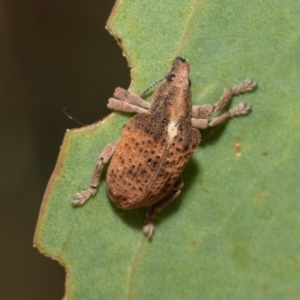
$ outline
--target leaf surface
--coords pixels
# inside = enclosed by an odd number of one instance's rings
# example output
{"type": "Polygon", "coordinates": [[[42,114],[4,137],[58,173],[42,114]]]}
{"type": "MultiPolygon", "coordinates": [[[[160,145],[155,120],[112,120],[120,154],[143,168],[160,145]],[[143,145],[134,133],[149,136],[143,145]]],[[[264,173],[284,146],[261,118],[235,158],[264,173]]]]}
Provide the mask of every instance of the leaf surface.
{"type": "Polygon", "coordinates": [[[231,120],[223,126],[203,133],[203,140],[184,173],[185,186],[179,198],[156,218],[156,233],[150,242],[141,235],[146,210],[119,211],[110,201],[106,194],[104,173],[97,195],[81,208],[72,208],[71,201],[74,193],[87,186],[98,155],[106,144],[119,138],[122,125],[129,119],[129,115],[113,114],[100,123],[66,133],[58,161],[44,197],[35,237],[35,243],[41,252],[58,260],[67,268],[66,299],[295,299],[300,297],[300,200],[300,162],[299,158],[300,92],[299,78],[300,62],[299,50],[300,46],[300,2],[294,1],[245,1],[190,1],[169,0],[161,1],[141,0],[137,1],[123,0],[116,4],[107,26],[121,44],[132,69],[131,91],[140,93],[150,84],[166,74],[174,57],[179,55],[188,59],[191,69],[193,104],[215,103],[225,87],[237,84],[250,77],[259,81],[259,88],[254,92],[234,98],[233,105],[243,101],[250,103],[254,109],[250,115],[231,120]]]}

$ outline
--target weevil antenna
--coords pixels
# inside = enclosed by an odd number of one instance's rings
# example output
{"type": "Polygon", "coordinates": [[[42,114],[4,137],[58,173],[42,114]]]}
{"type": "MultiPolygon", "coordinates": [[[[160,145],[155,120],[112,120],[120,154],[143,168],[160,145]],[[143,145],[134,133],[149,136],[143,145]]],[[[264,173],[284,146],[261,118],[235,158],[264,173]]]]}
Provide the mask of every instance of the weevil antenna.
{"type": "Polygon", "coordinates": [[[64,114],[70,119],[76,122],[81,125],[85,126],[86,124],[83,123],[74,118],[66,112],[66,108],[64,108],[63,111],[64,114]]]}
{"type": "Polygon", "coordinates": [[[166,76],[164,76],[164,77],[156,81],[147,87],[139,96],[142,98],[146,95],[146,93],[156,85],[165,79],[166,79],[166,76]]]}

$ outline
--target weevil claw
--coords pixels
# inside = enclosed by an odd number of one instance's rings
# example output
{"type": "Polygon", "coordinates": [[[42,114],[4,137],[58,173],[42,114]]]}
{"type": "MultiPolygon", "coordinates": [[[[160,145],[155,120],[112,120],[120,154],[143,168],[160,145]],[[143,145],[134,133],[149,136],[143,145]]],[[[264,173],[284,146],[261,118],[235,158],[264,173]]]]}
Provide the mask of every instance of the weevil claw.
{"type": "Polygon", "coordinates": [[[247,79],[243,82],[242,86],[243,85],[244,92],[245,91],[251,91],[256,88],[257,84],[257,82],[251,79],[247,79]]]}
{"type": "Polygon", "coordinates": [[[240,115],[244,115],[248,113],[251,109],[251,105],[247,105],[249,104],[243,102],[239,103],[236,107],[234,107],[228,111],[231,117],[240,115]]]}
{"type": "Polygon", "coordinates": [[[75,194],[73,199],[72,204],[74,206],[80,206],[84,204],[88,199],[96,193],[96,190],[91,188],[85,190],[83,190],[75,194]]]}
{"type": "Polygon", "coordinates": [[[151,222],[149,223],[148,223],[143,227],[143,231],[145,235],[149,238],[152,237],[152,236],[154,233],[155,228],[153,223],[151,222]]]}

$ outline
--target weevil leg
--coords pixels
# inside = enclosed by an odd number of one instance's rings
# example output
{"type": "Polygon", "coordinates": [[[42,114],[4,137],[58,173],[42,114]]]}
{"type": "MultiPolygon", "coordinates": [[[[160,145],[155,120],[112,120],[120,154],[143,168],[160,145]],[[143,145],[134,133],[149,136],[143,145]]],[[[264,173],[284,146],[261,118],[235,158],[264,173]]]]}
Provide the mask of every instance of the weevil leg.
{"type": "Polygon", "coordinates": [[[191,121],[191,126],[195,128],[202,129],[204,129],[208,127],[209,120],[204,118],[193,118],[192,116],[191,121]]]}
{"type": "Polygon", "coordinates": [[[220,115],[217,117],[211,119],[211,120],[199,118],[191,118],[191,126],[195,128],[202,129],[206,129],[204,128],[216,126],[222,123],[229,118],[231,118],[235,116],[243,115],[247,114],[250,110],[251,106],[243,102],[238,104],[238,105],[227,111],[225,111],[220,115]]]}
{"type": "Polygon", "coordinates": [[[179,195],[184,184],[183,178],[181,176],[174,185],[173,190],[158,202],[152,206],[146,215],[146,219],[145,224],[143,228],[143,231],[146,236],[150,238],[153,235],[155,228],[153,221],[155,215],[168,205],[179,195]]]}
{"type": "Polygon", "coordinates": [[[231,88],[225,88],[222,95],[219,100],[214,106],[214,112],[216,112],[222,110],[232,99],[234,95],[238,95],[238,94],[251,91],[255,89],[258,83],[250,79],[246,79],[245,81],[237,86],[235,86],[231,88]]]}
{"type": "Polygon", "coordinates": [[[244,82],[237,86],[236,86],[229,88],[225,88],[222,95],[219,100],[215,105],[206,104],[201,106],[193,106],[192,109],[192,117],[195,118],[204,118],[210,116],[215,112],[222,110],[232,99],[234,95],[237,95],[241,93],[248,92],[254,90],[258,83],[250,79],[246,79],[244,82]]]}
{"type": "Polygon", "coordinates": [[[247,104],[242,102],[243,103],[240,103],[236,106],[229,110],[224,112],[219,116],[210,120],[209,119],[208,126],[211,127],[216,126],[224,122],[226,119],[231,118],[235,116],[244,115],[248,113],[250,111],[251,107],[251,106],[247,104]]]}
{"type": "Polygon", "coordinates": [[[114,98],[110,98],[108,103],[107,106],[109,108],[116,111],[126,112],[133,113],[140,113],[147,112],[148,110],[139,106],[122,101],[114,98]]]}
{"type": "Polygon", "coordinates": [[[192,117],[194,118],[198,118],[200,119],[205,118],[213,114],[214,112],[214,106],[210,104],[206,104],[199,106],[193,105],[192,108],[192,117]]]}
{"type": "Polygon", "coordinates": [[[150,105],[150,103],[149,103],[144,100],[138,95],[131,92],[122,88],[118,87],[117,89],[116,87],[114,94],[114,98],[110,98],[108,102],[107,107],[113,110],[124,112],[137,113],[141,113],[145,112],[149,109],[150,105]]]}
{"type": "Polygon", "coordinates": [[[116,141],[109,143],[100,154],[96,165],[94,169],[91,181],[89,188],[83,190],[75,194],[72,203],[74,205],[83,205],[88,199],[96,194],[99,185],[99,181],[102,169],[104,164],[108,163],[112,156],[117,146],[119,141],[116,141]]]}
{"type": "Polygon", "coordinates": [[[250,110],[251,106],[245,103],[240,103],[235,107],[229,110],[224,112],[217,117],[209,120],[205,118],[209,116],[216,112],[221,110],[230,102],[234,95],[246,92],[251,91],[257,86],[257,82],[247,78],[244,82],[237,86],[230,88],[225,88],[221,97],[217,103],[213,106],[208,104],[201,106],[193,106],[192,111],[191,125],[196,128],[203,129],[214,126],[218,125],[223,122],[227,119],[235,116],[247,114],[250,110]]]}
{"type": "Polygon", "coordinates": [[[128,103],[131,104],[144,108],[149,109],[150,105],[150,103],[142,99],[142,97],[136,94],[122,88],[118,87],[119,88],[116,88],[113,96],[115,97],[115,98],[128,103]]]}

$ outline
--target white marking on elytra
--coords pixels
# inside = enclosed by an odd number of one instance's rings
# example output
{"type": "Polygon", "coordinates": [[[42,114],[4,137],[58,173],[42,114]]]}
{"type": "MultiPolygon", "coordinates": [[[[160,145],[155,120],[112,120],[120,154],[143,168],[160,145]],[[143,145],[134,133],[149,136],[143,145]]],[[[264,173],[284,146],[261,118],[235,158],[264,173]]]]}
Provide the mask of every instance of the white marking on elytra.
{"type": "Polygon", "coordinates": [[[168,125],[168,129],[167,130],[170,141],[171,140],[175,137],[177,136],[177,128],[176,123],[175,121],[171,121],[168,125]]]}

